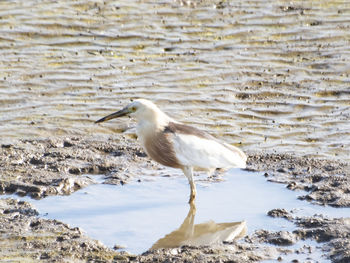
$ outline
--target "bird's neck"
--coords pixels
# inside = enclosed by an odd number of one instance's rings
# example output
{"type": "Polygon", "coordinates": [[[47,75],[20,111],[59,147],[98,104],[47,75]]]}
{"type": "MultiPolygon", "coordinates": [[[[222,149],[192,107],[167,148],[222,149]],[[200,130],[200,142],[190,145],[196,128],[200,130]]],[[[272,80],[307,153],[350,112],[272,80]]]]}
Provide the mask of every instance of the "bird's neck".
{"type": "Polygon", "coordinates": [[[164,113],[160,111],[160,113],[155,114],[152,116],[148,116],[148,118],[145,118],[138,121],[137,130],[137,134],[140,139],[150,136],[151,136],[160,131],[164,129],[172,119],[164,113]]]}

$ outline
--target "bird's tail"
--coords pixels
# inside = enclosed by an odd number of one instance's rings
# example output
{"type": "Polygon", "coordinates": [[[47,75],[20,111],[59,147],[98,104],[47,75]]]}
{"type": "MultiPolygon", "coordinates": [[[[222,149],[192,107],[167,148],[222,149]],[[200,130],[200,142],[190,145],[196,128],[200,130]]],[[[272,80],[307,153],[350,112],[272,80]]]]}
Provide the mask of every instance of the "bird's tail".
{"type": "Polygon", "coordinates": [[[246,155],[242,150],[237,147],[234,146],[226,143],[224,143],[224,146],[236,154],[241,158],[239,158],[240,160],[238,164],[237,162],[237,168],[240,168],[245,169],[246,167],[247,156],[246,155]]]}

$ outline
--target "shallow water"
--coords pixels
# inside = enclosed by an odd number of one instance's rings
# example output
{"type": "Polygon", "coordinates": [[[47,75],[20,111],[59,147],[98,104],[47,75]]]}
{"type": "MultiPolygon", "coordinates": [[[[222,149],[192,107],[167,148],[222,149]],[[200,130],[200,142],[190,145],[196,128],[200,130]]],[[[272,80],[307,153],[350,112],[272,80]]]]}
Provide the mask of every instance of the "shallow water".
{"type": "Polygon", "coordinates": [[[287,247],[290,249],[296,249],[301,252],[294,254],[281,255],[282,260],[278,261],[279,260],[266,260],[260,261],[263,263],[290,262],[298,262],[319,263],[319,262],[326,263],[331,263],[332,261],[326,258],[326,257],[323,250],[322,249],[322,244],[315,242],[317,241],[305,240],[299,240],[295,245],[289,246],[287,247]],[[310,252],[310,247],[312,247],[311,251],[313,252],[311,254],[310,252]],[[298,261],[293,261],[293,260],[297,260],[298,261]]]}
{"type": "MultiPolygon", "coordinates": [[[[140,183],[136,181],[122,186],[117,186],[98,183],[83,189],[69,196],[53,196],[37,201],[25,198],[33,203],[43,217],[60,220],[73,226],[81,227],[90,237],[98,239],[108,246],[112,247],[116,244],[125,246],[125,250],[134,253],[141,253],[152,247],[155,242],[177,229],[182,225],[190,210],[188,203],[189,188],[186,177],[176,174],[170,177],[145,176],[140,183]]],[[[223,180],[215,183],[206,181],[204,175],[196,176],[197,188],[196,212],[192,213],[194,217],[194,226],[211,220],[217,223],[228,223],[245,221],[249,234],[258,229],[265,229],[273,231],[285,230],[289,231],[295,229],[294,225],[286,220],[267,216],[266,214],[270,209],[281,208],[288,210],[293,210],[296,215],[309,216],[316,214],[323,214],[330,217],[344,217],[350,214],[350,208],[345,209],[316,206],[296,199],[298,192],[289,191],[282,185],[267,182],[265,177],[260,173],[254,173],[235,169],[233,169],[221,176],[223,180]]],[[[194,227],[187,224],[187,238],[194,227]]],[[[171,169],[170,174],[175,171],[171,169]]],[[[209,240],[207,235],[205,240],[209,240]]]]}
{"type": "Polygon", "coordinates": [[[269,1],[172,1],[115,1],[109,0],[51,1],[0,1],[0,142],[24,138],[84,135],[106,137],[123,130],[130,124],[126,119],[98,126],[93,125],[93,121],[125,105],[131,97],[141,97],[153,100],[165,111],[180,121],[194,124],[226,139],[229,143],[238,144],[246,151],[258,149],[349,160],[348,150],[350,145],[350,93],[349,89],[350,55],[350,3],[346,1],[291,1],[287,0],[269,1]]]}

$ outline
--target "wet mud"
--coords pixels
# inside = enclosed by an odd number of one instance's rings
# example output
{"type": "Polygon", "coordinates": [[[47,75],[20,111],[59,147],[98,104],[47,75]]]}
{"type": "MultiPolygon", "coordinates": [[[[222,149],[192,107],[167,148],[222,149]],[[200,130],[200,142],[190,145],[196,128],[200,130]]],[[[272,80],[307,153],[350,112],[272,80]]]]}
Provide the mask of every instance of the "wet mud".
{"type": "MultiPolygon", "coordinates": [[[[0,191],[7,194],[14,193],[22,196],[27,195],[37,199],[52,195],[67,195],[95,182],[89,177],[82,176],[86,174],[105,174],[104,183],[113,184],[125,184],[130,180],[141,179],[145,169],[154,173],[162,166],[151,160],[139,146],[137,141],[123,137],[106,141],[101,141],[79,137],[63,139],[31,140],[21,141],[17,144],[1,145],[0,160],[2,176],[0,180],[0,191]]],[[[337,161],[296,156],[285,154],[264,154],[248,153],[247,170],[265,172],[265,176],[272,182],[285,184],[289,190],[304,190],[298,198],[320,205],[329,205],[335,207],[350,207],[350,164],[337,161]]]]}
{"type": "Polygon", "coordinates": [[[298,199],[304,200],[321,205],[327,205],[335,207],[350,207],[350,164],[347,162],[335,161],[331,161],[324,159],[311,158],[291,155],[287,154],[251,154],[248,160],[248,169],[260,171],[265,171],[265,176],[272,182],[286,184],[287,188],[293,190],[304,190],[298,199]]]}
{"type": "Polygon", "coordinates": [[[42,2],[29,0],[24,4],[20,1],[1,1],[0,6],[0,79],[1,133],[6,143],[11,140],[93,134],[101,137],[123,131],[130,125],[126,120],[95,127],[94,121],[127,104],[131,98],[140,97],[154,101],[160,108],[178,120],[192,124],[225,138],[229,143],[243,146],[245,150],[258,149],[318,157],[349,160],[348,149],[350,145],[349,126],[350,107],[349,76],[350,4],[346,1],[298,1],[278,0],[273,2],[232,0],[184,1],[165,0],[161,4],[150,1],[116,1],[105,0],[42,2]]]}
{"type": "Polygon", "coordinates": [[[29,203],[8,198],[9,199],[0,199],[0,245],[1,249],[0,256],[1,261],[16,262],[70,262],[103,261],[122,260],[126,257],[106,247],[98,241],[90,239],[82,233],[82,230],[77,227],[73,228],[59,221],[43,219],[38,217],[38,211],[29,203]]]}
{"type": "Polygon", "coordinates": [[[23,196],[28,195],[37,199],[52,195],[66,195],[78,190],[94,182],[91,178],[82,176],[84,174],[102,174],[106,175],[105,182],[111,184],[125,184],[131,176],[136,176],[136,169],[140,171],[141,167],[151,166],[151,162],[144,162],[140,167],[136,166],[129,166],[131,162],[138,163],[145,155],[139,148],[127,146],[128,142],[122,139],[118,140],[103,142],[85,140],[81,138],[75,137],[64,139],[30,140],[21,141],[17,144],[1,144],[1,151],[0,170],[2,175],[0,181],[0,191],[3,193],[14,193],[23,196]]]}
{"type": "MultiPolygon", "coordinates": [[[[74,259],[85,261],[99,260],[108,262],[112,261],[161,262],[165,260],[172,262],[211,262],[215,261],[232,262],[251,262],[271,259],[282,260],[286,257],[298,259],[301,255],[313,259],[316,250],[325,258],[337,262],[347,262],[349,255],[350,219],[333,219],[317,215],[310,217],[295,216],[293,212],[278,208],[265,212],[272,217],[282,218],[294,223],[297,228],[293,231],[284,231],[272,232],[267,229],[258,230],[238,241],[224,241],[221,245],[207,246],[183,246],[176,248],[150,250],[139,256],[117,252],[83,235],[79,229],[72,228],[58,221],[40,218],[37,211],[29,203],[12,199],[1,199],[1,240],[10,240],[0,258],[4,259],[13,258],[41,259],[44,261],[74,259]],[[304,240],[315,240],[315,245],[306,244],[298,246],[304,240]]],[[[49,195],[64,195],[69,194],[95,182],[92,178],[84,176],[85,173],[104,175],[103,183],[124,184],[131,180],[142,180],[142,173],[146,170],[157,172],[159,165],[150,160],[142,150],[136,146],[138,142],[125,138],[118,140],[100,141],[96,139],[80,137],[62,139],[21,141],[16,144],[1,145],[1,170],[2,176],[0,182],[2,193],[14,193],[18,195],[28,195],[35,198],[43,198],[49,195]]],[[[339,207],[349,207],[348,178],[348,166],[341,162],[279,154],[249,154],[247,170],[266,171],[265,176],[273,183],[284,183],[291,191],[300,190],[300,198],[318,205],[323,204],[339,207]],[[338,193],[339,198],[334,198],[334,192],[338,193]]]]}

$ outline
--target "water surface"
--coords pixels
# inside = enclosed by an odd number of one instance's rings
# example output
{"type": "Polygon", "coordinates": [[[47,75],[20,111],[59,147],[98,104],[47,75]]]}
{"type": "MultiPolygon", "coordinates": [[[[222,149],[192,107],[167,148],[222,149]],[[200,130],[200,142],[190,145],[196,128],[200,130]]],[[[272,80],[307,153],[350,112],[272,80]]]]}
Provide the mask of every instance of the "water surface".
{"type": "Polygon", "coordinates": [[[291,152],[298,154],[349,160],[348,150],[350,145],[350,94],[349,90],[350,54],[350,3],[346,1],[291,1],[287,0],[269,1],[184,1],[180,0],[146,1],[81,0],[77,1],[0,1],[0,126],[1,142],[23,138],[84,135],[106,137],[125,129],[129,122],[122,120],[100,126],[93,125],[93,121],[123,106],[134,96],[153,100],[165,111],[180,121],[193,124],[242,147],[245,151],[256,150],[291,152]]]}
{"type": "MultiPolygon", "coordinates": [[[[46,218],[57,219],[69,224],[74,227],[81,227],[91,237],[99,240],[108,246],[120,245],[125,246],[125,250],[134,253],[141,253],[152,247],[155,242],[179,228],[189,216],[190,206],[188,205],[189,187],[186,178],[182,175],[175,175],[169,177],[145,176],[140,183],[136,181],[122,186],[108,185],[99,183],[83,189],[68,196],[53,196],[37,201],[31,200],[42,216],[46,218]]],[[[258,229],[266,229],[271,231],[294,230],[295,226],[287,220],[266,216],[267,211],[276,208],[283,208],[287,210],[293,210],[296,215],[305,216],[311,216],[315,214],[323,214],[330,217],[341,217],[348,216],[350,212],[348,208],[344,209],[316,206],[304,201],[297,200],[296,196],[301,193],[288,190],[282,185],[267,182],[265,177],[260,173],[253,173],[237,169],[233,169],[221,176],[223,180],[215,183],[204,180],[206,175],[196,176],[197,190],[196,211],[191,214],[194,218],[193,225],[200,224],[210,221],[217,223],[228,223],[245,221],[249,234],[258,229]]],[[[170,169],[168,173],[172,174],[174,170],[170,169]]],[[[188,225],[188,231],[192,231],[188,225]]]]}

